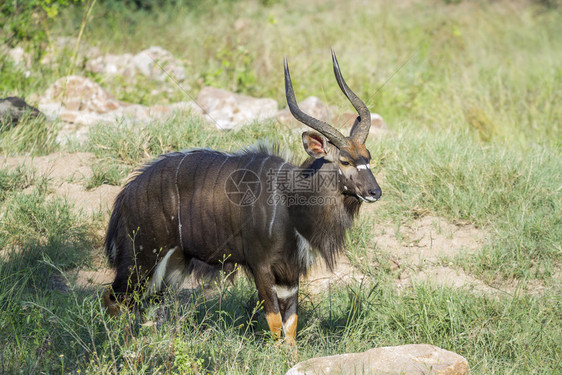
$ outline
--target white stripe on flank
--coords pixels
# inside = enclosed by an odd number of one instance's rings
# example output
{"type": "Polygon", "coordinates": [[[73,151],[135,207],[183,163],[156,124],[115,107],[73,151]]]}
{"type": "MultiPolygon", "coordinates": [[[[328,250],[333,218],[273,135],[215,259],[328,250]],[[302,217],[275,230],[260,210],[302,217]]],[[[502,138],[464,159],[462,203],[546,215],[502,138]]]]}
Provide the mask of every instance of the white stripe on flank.
{"type": "Polygon", "coordinates": [[[290,288],[284,286],[278,285],[274,285],[273,289],[275,290],[278,298],[279,299],[286,299],[294,295],[298,292],[298,286],[297,286],[290,288]]]}
{"type": "Polygon", "coordinates": [[[223,152],[206,148],[199,148],[197,149],[192,149],[183,151],[183,157],[178,164],[176,169],[175,178],[175,184],[177,199],[178,200],[177,205],[178,229],[180,240],[180,247],[183,252],[183,238],[182,231],[181,208],[181,199],[179,191],[178,179],[179,175],[180,168],[185,159],[192,154],[199,152],[209,152],[225,156],[225,160],[223,164],[231,157],[234,155],[223,152]]]}
{"type": "Polygon", "coordinates": [[[183,157],[178,164],[176,169],[175,178],[175,184],[177,199],[177,209],[178,225],[178,229],[180,241],[180,246],[183,251],[182,225],[181,218],[181,199],[179,191],[178,179],[180,167],[184,161],[186,157],[190,155],[193,152],[189,151],[185,151],[183,157]]]}
{"type": "MultiPolygon", "coordinates": [[[[274,204],[272,217],[269,226],[269,236],[273,235],[272,234],[273,225],[275,220],[276,213],[277,207],[278,204],[274,204]]],[[[275,181],[273,184],[273,192],[274,202],[275,202],[277,191],[276,187],[277,183],[277,178],[282,168],[288,163],[284,162],[279,169],[275,177],[275,181]]]]}
{"type": "Polygon", "coordinates": [[[359,170],[365,170],[369,169],[369,166],[365,164],[360,164],[359,166],[358,164],[356,168],[359,170]]]}

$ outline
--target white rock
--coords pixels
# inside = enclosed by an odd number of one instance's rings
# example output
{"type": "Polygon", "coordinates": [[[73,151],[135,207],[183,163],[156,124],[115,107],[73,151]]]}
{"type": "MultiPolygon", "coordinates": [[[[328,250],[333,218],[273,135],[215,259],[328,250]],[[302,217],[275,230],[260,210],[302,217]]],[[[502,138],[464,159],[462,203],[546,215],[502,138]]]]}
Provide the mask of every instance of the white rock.
{"type": "Polygon", "coordinates": [[[31,64],[32,60],[31,55],[25,51],[22,47],[18,46],[16,47],[8,50],[7,53],[8,56],[17,66],[27,68],[27,69],[31,68],[31,64]]]}
{"type": "Polygon", "coordinates": [[[354,353],[315,358],[299,363],[289,370],[285,375],[319,375],[342,374],[411,375],[427,375],[431,374],[448,375],[465,375],[470,374],[469,364],[465,358],[455,353],[428,344],[416,344],[399,346],[375,348],[362,353],[354,353]]]}
{"type": "Polygon", "coordinates": [[[49,121],[54,121],[59,118],[61,113],[63,110],[62,104],[60,103],[39,103],[38,108],[46,117],[49,121]]]}
{"type": "Polygon", "coordinates": [[[206,87],[202,89],[197,98],[197,103],[203,110],[207,120],[215,124],[220,129],[233,129],[252,122],[267,119],[275,116],[277,112],[277,103],[274,99],[265,98],[261,99],[233,93],[225,90],[210,87],[206,87]]]}
{"type": "Polygon", "coordinates": [[[140,73],[148,77],[161,81],[165,81],[171,78],[176,81],[180,82],[186,80],[186,74],[182,62],[174,57],[170,52],[158,46],[153,46],[136,54],[132,59],[133,63],[140,73]]]}
{"type": "Polygon", "coordinates": [[[100,56],[88,61],[85,68],[94,73],[110,75],[119,75],[127,77],[134,77],[136,74],[136,68],[133,59],[133,55],[131,54],[115,55],[109,54],[104,56],[100,56]]]}
{"type": "Polygon", "coordinates": [[[63,110],[72,111],[84,111],[98,113],[106,113],[114,110],[120,107],[120,102],[98,84],[84,77],[76,76],[69,76],[58,79],[53,85],[51,85],[41,97],[39,102],[40,106],[47,104],[60,103],[63,110]]]}

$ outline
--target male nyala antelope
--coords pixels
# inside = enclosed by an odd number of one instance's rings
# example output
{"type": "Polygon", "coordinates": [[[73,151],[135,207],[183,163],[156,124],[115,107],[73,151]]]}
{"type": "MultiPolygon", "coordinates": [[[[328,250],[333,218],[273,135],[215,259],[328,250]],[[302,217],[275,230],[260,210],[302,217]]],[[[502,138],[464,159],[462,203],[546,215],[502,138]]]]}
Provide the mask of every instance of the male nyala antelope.
{"type": "Polygon", "coordinates": [[[307,272],[316,256],[321,256],[332,269],[337,255],[344,245],[346,231],[350,228],[362,202],[376,202],[381,196],[381,190],[369,166],[371,156],[365,145],[370,126],[370,112],[364,103],[351,91],[342,77],[336,57],[332,51],[333,68],[338,85],[359,114],[347,138],[335,128],[302,112],[297,104],[286,59],[284,69],[286,97],[291,112],[296,119],[315,130],[302,133],[303,148],[311,156],[300,166],[293,165],[264,145],[232,154],[206,149],[197,149],[166,154],[145,167],[125,186],[116,199],[105,241],[109,261],[117,270],[116,279],[102,297],[110,314],[118,314],[120,301],[126,301],[132,292],[142,290],[153,293],[167,286],[180,284],[191,272],[202,275],[221,268],[233,269],[235,264],[244,267],[253,277],[269,328],[279,338],[283,329],[287,343],[294,344],[296,337],[299,277],[307,272]]]}

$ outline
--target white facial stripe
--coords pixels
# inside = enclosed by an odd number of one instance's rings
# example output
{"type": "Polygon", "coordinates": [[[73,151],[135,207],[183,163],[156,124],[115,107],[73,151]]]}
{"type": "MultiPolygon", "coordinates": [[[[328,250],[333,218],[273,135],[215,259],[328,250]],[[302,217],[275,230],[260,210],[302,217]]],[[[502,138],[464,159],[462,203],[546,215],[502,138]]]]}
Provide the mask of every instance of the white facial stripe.
{"type": "Polygon", "coordinates": [[[348,190],[347,186],[343,185],[345,186],[343,186],[344,190],[348,190]]]}
{"type": "Polygon", "coordinates": [[[369,166],[366,164],[360,164],[359,166],[358,164],[356,168],[359,170],[365,170],[369,169],[369,166]]]}
{"type": "Polygon", "coordinates": [[[278,299],[286,299],[294,295],[298,292],[298,286],[292,287],[294,288],[289,288],[284,286],[278,285],[274,285],[274,289],[276,292],[278,299]]]}

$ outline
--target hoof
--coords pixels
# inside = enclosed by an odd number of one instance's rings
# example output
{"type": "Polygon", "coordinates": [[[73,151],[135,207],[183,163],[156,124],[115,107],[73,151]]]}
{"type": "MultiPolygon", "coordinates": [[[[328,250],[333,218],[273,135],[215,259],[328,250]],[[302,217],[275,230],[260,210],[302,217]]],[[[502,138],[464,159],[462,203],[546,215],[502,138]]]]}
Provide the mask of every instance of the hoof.
{"type": "Polygon", "coordinates": [[[120,312],[120,308],[118,303],[114,295],[109,288],[104,292],[103,296],[103,300],[107,311],[110,316],[117,316],[120,312]]]}

